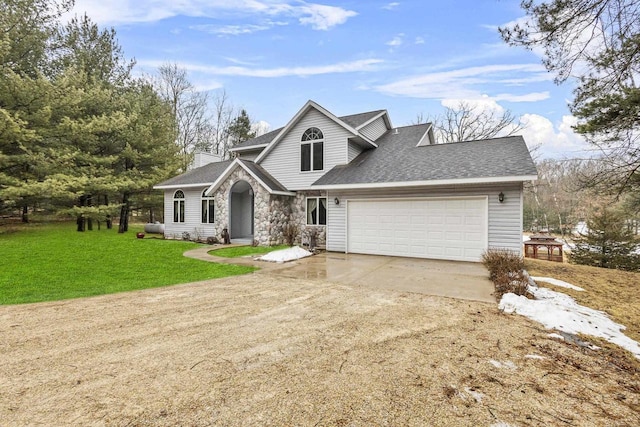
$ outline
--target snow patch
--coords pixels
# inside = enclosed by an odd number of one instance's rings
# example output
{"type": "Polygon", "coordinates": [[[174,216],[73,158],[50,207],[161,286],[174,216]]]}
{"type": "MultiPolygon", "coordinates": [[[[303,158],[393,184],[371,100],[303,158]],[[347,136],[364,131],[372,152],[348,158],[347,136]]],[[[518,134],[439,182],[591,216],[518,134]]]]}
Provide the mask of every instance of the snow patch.
{"type": "Polygon", "coordinates": [[[584,289],[582,288],[561,280],[553,278],[547,277],[533,277],[533,276],[530,278],[537,282],[539,281],[544,282],[560,287],[571,289],[578,291],[584,291],[584,289]]]}
{"type": "Polygon", "coordinates": [[[510,361],[502,362],[491,359],[489,361],[494,367],[504,369],[516,369],[516,365],[512,362],[510,361]]]}
{"type": "Polygon", "coordinates": [[[297,246],[289,248],[280,250],[273,251],[258,258],[258,260],[281,263],[285,262],[299,259],[313,255],[312,253],[308,251],[297,246]]]}
{"type": "Polygon", "coordinates": [[[556,339],[564,341],[564,337],[562,335],[555,333],[551,333],[547,335],[549,338],[556,339]]]}
{"type": "Polygon", "coordinates": [[[506,313],[517,313],[536,321],[548,329],[555,329],[568,334],[582,334],[600,337],[633,353],[636,358],[640,359],[640,344],[623,334],[624,326],[614,322],[603,312],[580,305],[568,295],[545,288],[530,287],[529,290],[536,299],[531,299],[511,293],[504,294],[499,304],[499,308],[506,313]]]}
{"type": "Polygon", "coordinates": [[[524,356],[525,358],[530,359],[538,360],[542,360],[546,359],[544,356],[532,354],[528,354],[524,356]]]}
{"type": "Polygon", "coordinates": [[[505,422],[499,421],[489,426],[492,427],[514,427],[514,426],[505,422]]]}
{"type": "Polygon", "coordinates": [[[464,389],[466,393],[470,395],[477,403],[481,403],[482,401],[482,399],[485,395],[472,389],[468,387],[465,387],[464,389]]]}

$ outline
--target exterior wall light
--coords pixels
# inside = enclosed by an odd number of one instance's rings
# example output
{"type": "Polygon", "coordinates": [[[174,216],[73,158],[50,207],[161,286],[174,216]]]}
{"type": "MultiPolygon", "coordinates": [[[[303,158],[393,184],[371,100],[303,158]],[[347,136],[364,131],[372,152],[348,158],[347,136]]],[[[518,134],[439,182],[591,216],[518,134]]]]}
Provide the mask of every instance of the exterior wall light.
{"type": "Polygon", "coordinates": [[[503,192],[500,192],[498,196],[498,199],[500,203],[503,203],[505,198],[505,196],[503,192]]]}
{"type": "Polygon", "coordinates": [[[334,200],[335,205],[339,205],[340,203],[340,201],[338,197],[335,197],[334,200]]]}

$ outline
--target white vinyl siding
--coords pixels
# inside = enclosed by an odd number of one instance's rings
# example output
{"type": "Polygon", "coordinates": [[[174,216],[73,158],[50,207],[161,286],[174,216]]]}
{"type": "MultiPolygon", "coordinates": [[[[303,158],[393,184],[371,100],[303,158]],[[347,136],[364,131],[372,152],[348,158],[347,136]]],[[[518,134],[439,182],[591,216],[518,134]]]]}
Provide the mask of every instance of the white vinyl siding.
{"type": "Polygon", "coordinates": [[[348,142],[348,154],[347,163],[351,162],[354,158],[358,156],[363,150],[361,147],[356,144],[352,142],[348,142]]]}
{"type": "Polygon", "coordinates": [[[196,236],[203,237],[215,236],[214,224],[202,224],[202,193],[206,187],[194,189],[182,189],[185,196],[185,221],[182,223],[173,223],[173,197],[176,190],[164,190],[164,200],[165,236],[168,238],[176,238],[181,239],[184,232],[188,232],[193,240],[196,236]]]}
{"type": "Polygon", "coordinates": [[[521,217],[522,207],[522,183],[503,183],[499,184],[451,187],[410,188],[387,190],[380,189],[331,191],[330,201],[336,197],[340,198],[340,205],[329,204],[329,220],[327,230],[327,249],[331,251],[346,252],[346,230],[348,226],[345,207],[348,200],[384,198],[427,198],[431,197],[440,198],[446,197],[487,196],[488,204],[488,247],[504,248],[522,253],[522,221],[521,217]],[[498,202],[498,195],[501,191],[505,194],[505,199],[503,203],[498,202]]]}
{"type": "Polygon", "coordinates": [[[288,189],[294,191],[306,188],[335,166],[344,163],[347,158],[347,138],[354,135],[316,110],[311,108],[287,133],[260,163],[271,175],[288,189]],[[324,138],[324,169],[320,171],[314,171],[300,172],[300,166],[301,138],[304,132],[311,127],[317,127],[322,131],[324,138]]]}
{"type": "Polygon", "coordinates": [[[368,138],[373,141],[376,140],[388,130],[384,121],[383,117],[381,116],[369,124],[359,130],[360,133],[368,138]]]}

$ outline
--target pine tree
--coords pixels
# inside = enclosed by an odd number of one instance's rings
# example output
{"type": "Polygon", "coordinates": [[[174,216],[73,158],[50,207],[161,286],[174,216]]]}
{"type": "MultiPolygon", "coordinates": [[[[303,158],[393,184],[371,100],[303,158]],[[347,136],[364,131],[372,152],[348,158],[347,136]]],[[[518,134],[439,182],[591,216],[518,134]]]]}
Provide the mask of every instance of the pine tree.
{"type": "Polygon", "coordinates": [[[571,261],[577,264],[588,265],[600,267],[634,271],[640,269],[640,256],[634,253],[638,245],[634,240],[634,236],[625,223],[625,217],[621,211],[609,206],[604,206],[594,209],[587,223],[588,231],[575,240],[575,247],[572,251],[571,261]]]}
{"type": "Polygon", "coordinates": [[[255,137],[255,133],[251,129],[251,122],[246,110],[242,109],[239,115],[234,119],[229,127],[229,131],[230,145],[232,147],[238,144],[247,140],[255,137]]]}

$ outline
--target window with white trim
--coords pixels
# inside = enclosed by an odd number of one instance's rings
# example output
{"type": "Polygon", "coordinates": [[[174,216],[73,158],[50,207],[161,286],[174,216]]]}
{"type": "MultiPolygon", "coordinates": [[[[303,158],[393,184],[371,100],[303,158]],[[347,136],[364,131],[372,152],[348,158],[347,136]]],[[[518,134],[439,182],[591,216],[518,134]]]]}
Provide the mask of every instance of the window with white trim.
{"type": "Polygon", "coordinates": [[[324,139],[322,131],[315,127],[313,127],[306,130],[302,136],[301,143],[301,171],[316,171],[323,170],[323,151],[324,139]]]}
{"type": "Polygon", "coordinates": [[[173,196],[173,222],[178,223],[185,223],[185,196],[183,190],[177,190],[173,196]]]}
{"type": "Polygon", "coordinates": [[[209,223],[210,224],[214,223],[215,219],[215,201],[214,197],[206,195],[207,188],[202,192],[201,205],[201,215],[202,223],[205,224],[209,223]]]}
{"type": "Polygon", "coordinates": [[[326,225],[327,213],[327,197],[308,197],[306,203],[307,211],[306,215],[307,219],[307,225],[326,225]]]}

